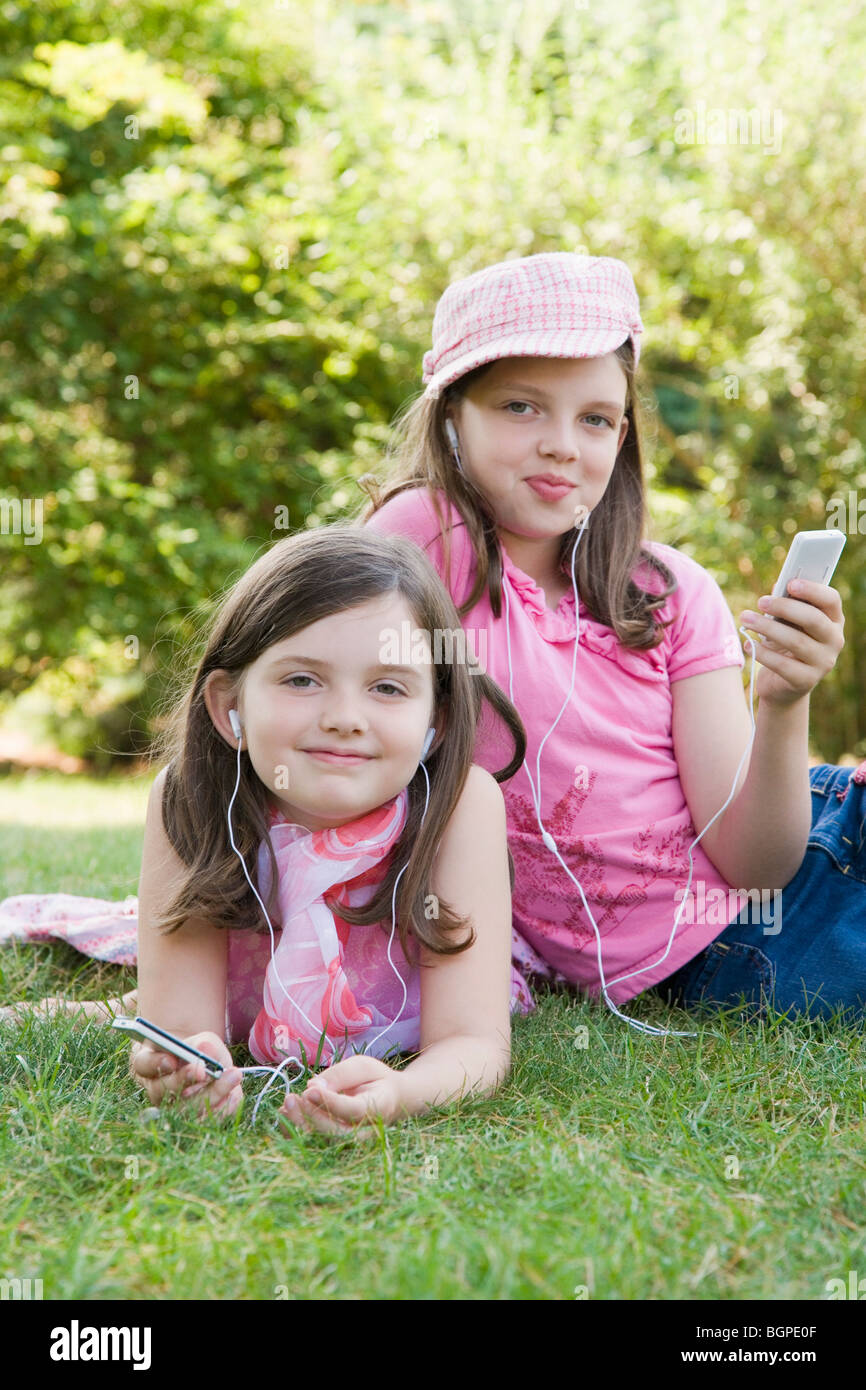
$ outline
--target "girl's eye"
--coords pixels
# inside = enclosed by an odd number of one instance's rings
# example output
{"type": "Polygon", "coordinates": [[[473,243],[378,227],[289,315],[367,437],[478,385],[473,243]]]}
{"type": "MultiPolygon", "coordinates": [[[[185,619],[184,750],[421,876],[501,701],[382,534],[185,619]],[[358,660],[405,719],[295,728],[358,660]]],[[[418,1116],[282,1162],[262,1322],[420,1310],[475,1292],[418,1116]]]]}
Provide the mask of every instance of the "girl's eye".
{"type": "MultiPolygon", "coordinates": [[[[530,403],[518,401],[507,402],[504,408],[511,413],[515,414],[515,418],[526,418],[526,411],[533,409],[530,403]],[[512,411],[512,406],[525,407],[525,409],[518,412],[512,411]]],[[[614,428],[614,423],[605,417],[595,413],[591,413],[583,417],[588,420],[599,420],[610,428],[614,428]]]]}
{"type": "MultiPolygon", "coordinates": [[[[307,689],[310,685],[297,685],[296,682],[312,682],[313,678],[307,675],[298,674],[285,679],[281,683],[295,689],[307,689]]],[[[405,691],[391,682],[379,682],[374,688],[378,690],[384,688],[394,692],[399,695],[405,695],[405,691]]]]}

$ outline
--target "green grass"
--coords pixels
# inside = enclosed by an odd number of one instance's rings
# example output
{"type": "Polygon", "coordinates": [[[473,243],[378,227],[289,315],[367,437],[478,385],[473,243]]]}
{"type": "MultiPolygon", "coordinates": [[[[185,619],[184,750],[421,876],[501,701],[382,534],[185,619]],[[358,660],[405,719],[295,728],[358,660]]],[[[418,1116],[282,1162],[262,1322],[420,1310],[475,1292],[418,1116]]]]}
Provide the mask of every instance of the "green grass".
{"type": "MultiPolygon", "coordinates": [[[[691,1016],[649,999],[635,1001],[630,1011],[645,1020],[698,1030],[697,1039],[656,1039],[635,1033],[599,1006],[565,994],[545,994],[534,1017],[515,1020],[513,1074],[495,1097],[393,1126],[368,1145],[273,1129],[283,1087],[273,1086],[251,1127],[252,1099],[231,1122],[200,1122],[181,1110],[143,1121],[144,1102],[126,1073],[127,1048],[102,1024],[75,1025],[65,1018],[2,1026],[2,1157],[4,1176],[0,1274],[42,1279],[45,1299],[568,1299],[584,1284],[596,1300],[824,1299],[826,1280],[866,1272],[866,1109],[862,1030],[833,1023],[742,1022],[737,1014],[691,1016]],[[575,1045],[586,1024],[588,1047],[575,1045]]],[[[0,898],[19,892],[65,891],[118,898],[135,891],[149,777],[136,782],[98,782],[41,774],[0,779],[0,898]]],[[[80,997],[107,997],[132,987],[135,972],[87,961],[65,945],[0,947],[0,1004],[62,991],[80,997]]],[[[264,1080],[248,1078],[252,1098],[264,1080]]]]}

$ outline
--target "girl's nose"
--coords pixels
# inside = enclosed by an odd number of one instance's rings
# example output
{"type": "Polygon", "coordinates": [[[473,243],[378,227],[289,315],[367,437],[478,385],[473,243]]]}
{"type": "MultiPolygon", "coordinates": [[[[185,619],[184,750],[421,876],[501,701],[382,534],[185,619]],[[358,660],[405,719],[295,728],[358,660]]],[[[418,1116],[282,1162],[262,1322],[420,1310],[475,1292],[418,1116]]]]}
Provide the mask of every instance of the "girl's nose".
{"type": "Polygon", "coordinates": [[[552,426],[546,434],[540,444],[539,449],[542,454],[554,456],[558,459],[580,461],[580,451],[576,429],[568,424],[560,427],[552,426]]]}
{"type": "Polygon", "coordinates": [[[337,730],[341,732],[365,732],[368,726],[367,721],[360,710],[358,701],[349,696],[332,699],[322,710],[320,718],[321,728],[337,730]]]}

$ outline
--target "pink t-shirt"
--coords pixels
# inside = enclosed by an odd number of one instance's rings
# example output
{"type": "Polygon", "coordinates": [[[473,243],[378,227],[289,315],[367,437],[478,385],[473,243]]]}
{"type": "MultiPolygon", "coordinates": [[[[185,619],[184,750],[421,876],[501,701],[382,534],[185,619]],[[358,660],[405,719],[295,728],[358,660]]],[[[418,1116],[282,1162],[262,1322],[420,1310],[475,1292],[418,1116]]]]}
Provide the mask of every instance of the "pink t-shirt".
{"type": "MultiPolygon", "coordinates": [[[[725,666],[745,665],[736,626],[718,584],[697,562],[669,545],[644,541],[673,571],[679,585],[658,614],[674,620],[658,647],[643,652],[621,646],[614,631],[593,619],[580,601],[580,636],[572,694],[541,754],[541,817],[571,872],[581,884],[601,937],[603,971],[611,1000],[620,1005],[668,976],[708,945],[741,910],[743,901],[705,855],[702,843],[693,848],[693,881],[669,952],[666,947],[689,876],[688,848],[696,836],[679,778],[672,733],[672,682],[725,666]],[[614,979],[638,970],[643,972],[612,985],[614,979]]],[[[503,588],[509,596],[512,683],[509,676],[505,591],[501,619],[493,616],[487,591],[461,621],[482,666],[516,705],[527,731],[527,763],[538,791],[536,761],[541,743],[559,715],[571,685],[575,632],[574,593],[569,589],[555,612],[546,606],[543,590],[503,552],[503,588]]],[[[534,956],[568,981],[595,995],[600,989],[597,938],[574,883],[542,839],[525,766],[502,786],[507,812],[509,845],[514,859],[513,922],[516,958],[530,967],[534,956]]],[[[367,521],[372,530],[408,537],[423,549],[447,585],[444,548],[430,494],[422,487],[397,494],[367,521]]],[[[443,494],[439,506],[451,523],[451,594],[458,608],[469,593],[474,572],[473,547],[462,519],[443,494]]],[[[474,760],[491,772],[507,765],[513,746],[506,727],[485,703],[474,760]]],[[[661,576],[641,565],[634,577],[654,593],[663,591],[661,576]]]]}

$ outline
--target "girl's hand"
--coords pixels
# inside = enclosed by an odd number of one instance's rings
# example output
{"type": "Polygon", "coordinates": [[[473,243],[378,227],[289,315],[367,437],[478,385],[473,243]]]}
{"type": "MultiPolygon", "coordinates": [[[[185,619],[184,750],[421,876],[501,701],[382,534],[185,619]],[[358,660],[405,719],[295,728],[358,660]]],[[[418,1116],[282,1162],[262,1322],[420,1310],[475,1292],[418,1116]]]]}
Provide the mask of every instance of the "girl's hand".
{"type": "Polygon", "coordinates": [[[367,1055],[359,1054],[339,1062],[309,1079],[304,1092],[288,1096],[280,1111],[296,1128],[332,1135],[352,1135],[365,1138],[373,1137],[378,1132],[364,1121],[379,1115],[387,1125],[401,1114],[399,1074],[381,1060],[367,1055]]]}
{"type": "Polygon", "coordinates": [[[740,615],[740,623],[762,635],[766,640],[755,642],[755,658],[761,665],[754,690],[761,701],[780,706],[789,706],[808,694],[836,663],[837,658],[844,645],[844,616],[840,594],[830,587],[813,581],[798,580],[788,583],[788,597],[768,597],[759,601],[763,616],[746,611],[740,615]],[[795,627],[782,627],[776,619],[783,619],[795,627]]]}
{"type": "Polygon", "coordinates": [[[216,1033],[206,1031],[186,1037],[183,1041],[223,1063],[226,1069],[219,1078],[210,1078],[201,1062],[187,1062],[146,1042],[134,1042],[130,1062],[130,1073],[146,1092],[151,1104],[192,1102],[199,1118],[205,1118],[209,1112],[220,1118],[234,1115],[242,1100],[242,1072],[234,1065],[228,1047],[216,1033]]]}

